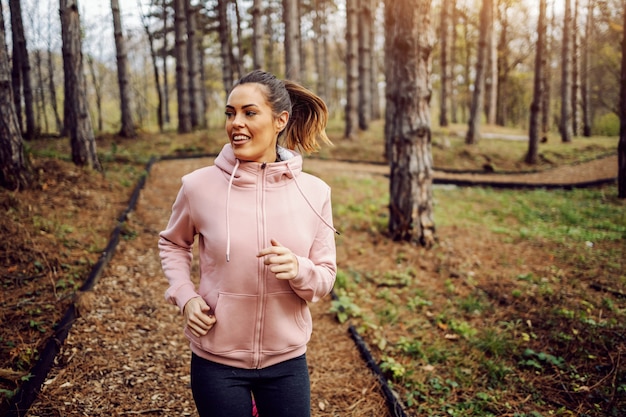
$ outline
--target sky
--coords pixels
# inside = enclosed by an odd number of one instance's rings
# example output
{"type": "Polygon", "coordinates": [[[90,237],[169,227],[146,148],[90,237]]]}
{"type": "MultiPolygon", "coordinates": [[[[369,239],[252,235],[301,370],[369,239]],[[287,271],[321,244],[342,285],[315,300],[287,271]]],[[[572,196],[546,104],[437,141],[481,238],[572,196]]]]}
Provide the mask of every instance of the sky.
{"type": "MultiPolygon", "coordinates": [[[[59,14],[59,0],[22,0],[22,16],[29,49],[39,48],[47,49],[49,42],[53,49],[60,49],[61,41],[59,14]]],[[[110,0],[78,0],[81,22],[85,30],[85,48],[97,44],[98,54],[105,55],[114,52],[114,44],[110,0]]],[[[122,17],[122,21],[125,31],[130,29],[141,30],[141,21],[138,3],[140,0],[119,0],[122,17]]],[[[2,4],[8,40],[10,40],[10,18],[8,0],[0,0],[2,4]]],[[[144,4],[147,0],[141,0],[144,4]]]]}
{"type": "MultiPolygon", "coordinates": [[[[111,6],[109,0],[78,0],[79,7],[83,16],[87,19],[98,18],[106,18],[111,21],[111,6]]],[[[123,25],[127,25],[139,26],[140,22],[138,0],[119,0],[123,25]]],[[[141,1],[145,4],[145,0],[141,1]]]]}

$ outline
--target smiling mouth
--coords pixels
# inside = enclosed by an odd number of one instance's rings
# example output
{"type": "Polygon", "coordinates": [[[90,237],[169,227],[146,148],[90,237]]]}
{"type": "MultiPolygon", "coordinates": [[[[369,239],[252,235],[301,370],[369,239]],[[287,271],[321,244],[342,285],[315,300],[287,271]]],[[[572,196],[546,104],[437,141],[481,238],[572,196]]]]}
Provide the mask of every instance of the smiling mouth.
{"type": "Polygon", "coordinates": [[[235,143],[239,143],[244,142],[250,140],[250,137],[245,135],[235,135],[232,137],[232,141],[235,143]]]}

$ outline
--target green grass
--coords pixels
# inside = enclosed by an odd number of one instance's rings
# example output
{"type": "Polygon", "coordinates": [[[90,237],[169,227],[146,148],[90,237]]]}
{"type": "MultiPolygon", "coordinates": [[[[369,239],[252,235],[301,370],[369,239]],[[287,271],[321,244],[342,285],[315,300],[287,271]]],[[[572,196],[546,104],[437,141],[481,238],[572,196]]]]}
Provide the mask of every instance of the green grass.
{"type": "Polygon", "coordinates": [[[547,190],[510,191],[485,188],[435,188],[435,219],[441,240],[431,251],[398,243],[376,248],[386,231],[388,190],[384,177],[353,178],[348,174],[327,179],[333,188],[335,221],[345,233],[338,240],[339,247],[349,246],[354,254],[345,261],[336,290],[352,313],[342,318],[352,320],[373,350],[388,380],[414,415],[451,416],[515,415],[520,416],[567,416],[573,412],[562,398],[554,397],[546,386],[575,397],[588,415],[616,415],[624,402],[617,393],[625,391],[624,370],[615,370],[615,383],[596,369],[601,362],[610,370],[611,356],[606,352],[618,352],[626,334],[626,311],[621,297],[588,289],[596,281],[617,292],[626,293],[626,213],[623,202],[616,198],[616,186],[569,191],[547,190]],[[461,231],[475,236],[477,242],[486,238],[493,246],[477,245],[472,248],[453,248],[455,235],[461,231]],[[375,267],[359,265],[359,260],[372,256],[371,248],[384,254],[375,267]],[[502,256],[489,269],[480,264],[480,259],[491,250],[502,256]],[[579,393],[597,383],[588,402],[579,393]],[[423,258],[434,262],[434,271],[419,267],[423,258]]]}

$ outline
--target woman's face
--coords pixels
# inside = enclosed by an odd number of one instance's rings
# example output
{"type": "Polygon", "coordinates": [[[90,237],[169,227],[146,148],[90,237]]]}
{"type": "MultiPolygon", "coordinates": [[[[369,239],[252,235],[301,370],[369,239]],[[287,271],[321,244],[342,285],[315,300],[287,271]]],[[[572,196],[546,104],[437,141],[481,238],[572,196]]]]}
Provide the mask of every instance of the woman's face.
{"type": "Polygon", "coordinates": [[[274,162],[276,158],[276,144],[278,133],[286,126],[288,119],[288,113],[284,112],[278,116],[274,115],[264,93],[265,86],[257,83],[246,83],[235,87],[230,94],[226,106],[226,131],[236,157],[242,161],[263,162],[274,162]]]}

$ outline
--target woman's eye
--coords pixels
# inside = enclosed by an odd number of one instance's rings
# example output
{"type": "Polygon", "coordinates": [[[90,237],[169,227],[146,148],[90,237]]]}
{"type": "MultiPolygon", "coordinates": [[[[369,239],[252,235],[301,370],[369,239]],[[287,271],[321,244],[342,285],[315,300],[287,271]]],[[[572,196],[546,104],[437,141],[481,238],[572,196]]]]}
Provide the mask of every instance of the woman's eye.
{"type": "Polygon", "coordinates": [[[233,113],[229,111],[226,111],[225,114],[226,117],[229,118],[233,116],[233,113]]]}
{"type": "Polygon", "coordinates": [[[256,112],[252,111],[247,111],[246,114],[246,116],[252,116],[256,115],[256,112]]]}

